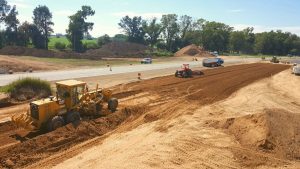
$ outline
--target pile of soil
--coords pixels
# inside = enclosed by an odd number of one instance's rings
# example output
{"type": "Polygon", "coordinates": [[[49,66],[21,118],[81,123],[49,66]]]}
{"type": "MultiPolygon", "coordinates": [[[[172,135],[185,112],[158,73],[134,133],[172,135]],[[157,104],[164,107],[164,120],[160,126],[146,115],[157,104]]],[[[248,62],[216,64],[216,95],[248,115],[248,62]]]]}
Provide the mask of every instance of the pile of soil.
{"type": "Polygon", "coordinates": [[[272,109],[270,110],[265,110],[265,112],[257,114],[243,116],[243,117],[227,119],[213,124],[214,127],[226,129],[230,133],[235,136],[242,146],[259,151],[262,151],[274,154],[276,157],[285,159],[296,160],[300,160],[300,130],[300,115],[293,113],[280,109],[272,109]]]}
{"type": "Polygon", "coordinates": [[[82,53],[78,53],[71,51],[62,51],[46,50],[42,49],[30,48],[19,46],[6,46],[1,49],[0,50],[0,54],[5,55],[24,56],[46,57],[53,58],[76,58],[81,59],[86,58],[95,59],[95,57],[82,53]]]}
{"type": "Polygon", "coordinates": [[[205,49],[196,45],[192,44],[192,45],[187,46],[181,49],[175,53],[175,56],[179,57],[184,56],[203,57],[213,57],[213,55],[211,55],[208,51],[204,50],[205,49]]]}
{"type": "MultiPolygon", "coordinates": [[[[23,167],[31,163],[35,162],[53,154],[60,151],[65,151],[70,147],[81,142],[88,140],[95,137],[100,136],[114,129],[128,118],[137,116],[143,113],[145,109],[141,107],[132,107],[130,108],[125,108],[110,115],[93,120],[85,120],[78,124],[69,124],[54,131],[43,135],[37,135],[41,133],[29,133],[25,136],[21,136],[15,135],[16,138],[22,138],[21,142],[7,148],[0,149],[0,168],[4,167],[14,168],[18,168],[23,167]],[[26,141],[26,137],[31,139],[27,140],[26,141]]],[[[11,122],[7,122],[0,126],[0,131],[9,127],[13,129],[11,122]]]]}
{"type": "Polygon", "coordinates": [[[104,57],[142,57],[146,55],[146,50],[150,49],[147,46],[139,44],[127,42],[112,42],[103,46],[100,49],[90,50],[86,52],[90,55],[104,57]]]}
{"type": "Polygon", "coordinates": [[[93,49],[89,50],[84,53],[78,53],[71,51],[63,51],[45,50],[41,49],[29,48],[18,46],[5,46],[4,48],[0,49],[0,54],[5,55],[26,56],[44,57],[57,58],[67,58],[88,59],[101,59],[104,57],[142,57],[146,55],[146,51],[148,47],[144,45],[126,42],[111,42],[111,43],[104,45],[102,48],[98,49],[93,49]]]}

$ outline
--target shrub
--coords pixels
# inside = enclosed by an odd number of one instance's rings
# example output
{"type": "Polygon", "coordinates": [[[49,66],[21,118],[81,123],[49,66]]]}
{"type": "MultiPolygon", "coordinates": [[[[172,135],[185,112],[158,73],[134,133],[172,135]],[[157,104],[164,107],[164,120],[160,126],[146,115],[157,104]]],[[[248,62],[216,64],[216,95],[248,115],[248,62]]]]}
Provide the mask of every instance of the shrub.
{"type": "Polygon", "coordinates": [[[164,57],[173,56],[174,54],[173,53],[166,50],[162,50],[156,49],[157,50],[151,51],[147,50],[146,53],[146,55],[155,56],[160,57],[164,57]]]}
{"type": "Polygon", "coordinates": [[[54,46],[56,50],[57,49],[60,50],[64,50],[66,48],[66,44],[61,42],[56,42],[54,46]]]}
{"type": "Polygon", "coordinates": [[[84,43],[84,48],[87,49],[96,49],[100,47],[96,44],[98,43],[92,42],[88,42],[84,43]]]}
{"type": "Polygon", "coordinates": [[[49,82],[35,78],[31,78],[27,77],[29,78],[25,78],[17,80],[1,88],[1,91],[9,94],[11,98],[18,101],[22,101],[29,100],[35,98],[40,98],[49,97],[47,96],[51,95],[51,87],[49,82]]]}

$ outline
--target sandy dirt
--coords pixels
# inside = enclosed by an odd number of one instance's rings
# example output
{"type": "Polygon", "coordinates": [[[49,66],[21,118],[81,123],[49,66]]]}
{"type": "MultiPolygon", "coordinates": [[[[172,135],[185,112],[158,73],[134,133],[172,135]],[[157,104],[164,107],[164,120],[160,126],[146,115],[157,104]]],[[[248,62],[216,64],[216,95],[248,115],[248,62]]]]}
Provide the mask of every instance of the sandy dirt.
{"type": "Polygon", "coordinates": [[[297,151],[285,151],[285,140],[293,140],[289,142],[295,148],[299,147],[297,117],[293,115],[299,112],[298,94],[292,93],[289,87],[281,88],[280,86],[293,81],[291,85],[297,89],[299,82],[296,76],[291,76],[290,72],[280,72],[290,67],[286,65],[262,64],[247,64],[204,70],[204,76],[195,76],[191,79],[183,79],[167,76],[120,85],[114,87],[115,95],[121,103],[119,110],[115,113],[105,117],[91,120],[86,119],[78,126],[68,125],[50,133],[29,133],[16,127],[9,122],[0,124],[0,136],[2,145],[0,149],[0,166],[16,168],[24,167],[33,168],[100,168],[152,168],[269,168],[280,167],[299,168],[298,155],[297,151]],[[262,133],[257,139],[251,142],[243,142],[252,135],[257,135],[254,131],[271,131],[262,133]],[[252,96],[261,95],[262,101],[253,101],[259,103],[255,106],[243,98],[251,97],[255,100],[260,98],[252,96]],[[259,121],[243,131],[243,124],[252,124],[251,121],[259,121]],[[290,131],[288,135],[284,130],[273,130],[283,127],[290,131]],[[285,98],[284,102],[277,101],[277,95],[278,99],[285,98]],[[287,103],[291,105],[288,109],[284,109],[287,103]],[[273,112],[278,112],[278,110],[284,110],[273,116],[273,112]],[[273,103],[270,108],[263,105],[273,103]],[[278,121],[283,121],[282,125],[277,125],[278,121]]]}
{"type": "Polygon", "coordinates": [[[152,119],[157,120],[149,123],[144,123],[133,129],[132,127],[125,124],[115,131],[107,138],[103,139],[104,141],[95,146],[56,166],[53,168],[96,168],[100,166],[103,168],[300,168],[299,153],[299,103],[299,78],[290,75],[290,71],[286,71],[254,83],[235,92],[228,98],[224,100],[200,107],[190,104],[190,107],[175,106],[171,102],[167,103],[173,105],[169,110],[164,110],[155,109],[147,114],[153,114],[157,111],[170,114],[164,118],[156,118],[152,115],[152,119]],[[291,105],[285,105],[290,101],[291,105]],[[284,100],[282,103],[278,100],[284,100]]]}

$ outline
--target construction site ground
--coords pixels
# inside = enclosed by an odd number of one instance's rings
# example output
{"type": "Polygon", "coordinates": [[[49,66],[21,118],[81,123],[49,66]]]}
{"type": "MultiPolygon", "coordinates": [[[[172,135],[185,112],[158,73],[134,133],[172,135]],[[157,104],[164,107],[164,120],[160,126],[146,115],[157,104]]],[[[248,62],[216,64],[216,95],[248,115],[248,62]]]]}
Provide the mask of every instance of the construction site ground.
{"type": "Polygon", "coordinates": [[[84,119],[77,127],[71,124],[49,133],[37,132],[29,132],[15,126],[9,121],[0,124],[0,168],[124,168],[278,168],[300,168],[300,84],[300,78],[291,74],[290,66],[281,64],[254,63],[203,70],[204,75],[186,79],[176,78],[172,75],[133,82],[111,87],[120,103],[118,111],[107,116],[96,119],[84,119]]]}

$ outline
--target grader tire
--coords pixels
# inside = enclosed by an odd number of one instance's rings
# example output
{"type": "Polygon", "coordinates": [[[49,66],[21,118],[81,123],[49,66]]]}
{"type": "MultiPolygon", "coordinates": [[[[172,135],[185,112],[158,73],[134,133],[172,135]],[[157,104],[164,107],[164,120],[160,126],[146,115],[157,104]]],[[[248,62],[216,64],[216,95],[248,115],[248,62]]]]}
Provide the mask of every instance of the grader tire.
{"type": "Polygon", "coordinates": [[[56,129],[61,127],[65,125],[65,122],[62,116],[54,116],[48,123],[47,127],[48,131],[52,131],[56,130],[56,129]]]}
{"type": "Polygon", "coordinates": [[[111,98],[108,102],[108,108],[111,112],[115,112],[118,106],[118,100],[115,98],[111,98]]]}
{"type": "Polygon", "coordinates": [[[77,112],[69,112],[66,117],[67,124],[68,123],[76,123],[80,121],[80,114],[77,112]]]}

